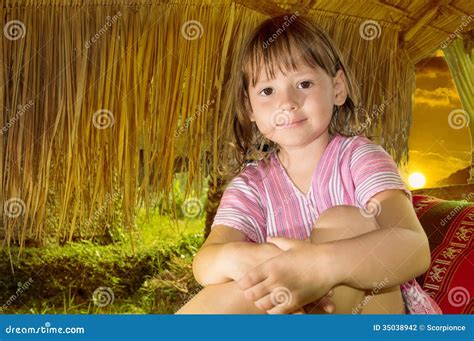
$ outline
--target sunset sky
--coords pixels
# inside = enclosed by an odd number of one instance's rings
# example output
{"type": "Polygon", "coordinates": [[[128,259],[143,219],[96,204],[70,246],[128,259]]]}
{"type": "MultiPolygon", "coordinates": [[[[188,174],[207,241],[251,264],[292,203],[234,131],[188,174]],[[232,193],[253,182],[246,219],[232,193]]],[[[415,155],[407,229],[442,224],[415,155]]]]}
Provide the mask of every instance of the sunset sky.
{"type": "Polygon", "coordinates": [[[451,111],[457,109],[463,109],[449,70],[449,69],[440,50],[433,58],[426,59],[417,64],[416,73],[416,90],[413,102],[413,120],[409,143],[409,159],[408,168],[400,171],[406,180],[407,175],[413,172],[422,172],[426,177],[427,182],[425,187],[435,187],[437,181],[441,180],[458,170],[467,167],[470,163],[470,136],[468,128],[454,129],[448,123],[448,116],[451,111]]]}

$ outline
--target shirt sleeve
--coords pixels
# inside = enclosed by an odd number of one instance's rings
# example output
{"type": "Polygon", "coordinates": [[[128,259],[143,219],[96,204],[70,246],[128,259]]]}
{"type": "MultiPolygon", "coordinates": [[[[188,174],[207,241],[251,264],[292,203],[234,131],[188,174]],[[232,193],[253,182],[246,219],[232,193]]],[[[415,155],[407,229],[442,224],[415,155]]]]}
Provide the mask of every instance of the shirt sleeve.
{"type": "Polygon", "coordinates": [[[412,195],[399,174],[396,164],[389,154],[380,146],[363,137],[364,143],[359,144],[353,151],[351,156],[350,167],[352,179],[355,187],[355,198],[360,207],[366,207],[367,202],[376,194],[385,190],[392,189],[399,189],[403,191],[411,201],[412,195]]]}
{"type": "Polygon", "coordinates": [[[247,241],[261,242],[261,230],[265,225],[265,221],[262,204],[257,189],[252,186],[250,180],[244,176],[240,175],[231,181],[225,190],[222,197],[212,225],[211,229],[218,225],[225,225],[236,229],[244,233],[247,237],[247,241]]]}

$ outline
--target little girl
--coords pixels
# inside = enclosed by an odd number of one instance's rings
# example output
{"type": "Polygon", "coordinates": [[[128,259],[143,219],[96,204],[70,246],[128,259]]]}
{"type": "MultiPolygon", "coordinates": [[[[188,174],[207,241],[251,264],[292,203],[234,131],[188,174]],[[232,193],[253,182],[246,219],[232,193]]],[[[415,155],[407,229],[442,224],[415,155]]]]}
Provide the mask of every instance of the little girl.
{"type": "Polygon", "coordinates": [[[259,26],[244,45],[227,86],[230,106],[235,114],[234,125],[237,170],[224,192],[208,238],[194,259],[193,269],[196,280],[205,287],[177,313],[368,313],[427,314],[442,313],[438,307],[413,279],[426,271],[430,263],[430,253],[428,241],[411,204],[411,194],[400,177],[393,159],[380,147],[364,137],[354,135],[362,130],[359,123],[364,121],[356,111],[358,99],[355,83],[338,49],[322,29],[296,14],[268,19],[259,26]]]}

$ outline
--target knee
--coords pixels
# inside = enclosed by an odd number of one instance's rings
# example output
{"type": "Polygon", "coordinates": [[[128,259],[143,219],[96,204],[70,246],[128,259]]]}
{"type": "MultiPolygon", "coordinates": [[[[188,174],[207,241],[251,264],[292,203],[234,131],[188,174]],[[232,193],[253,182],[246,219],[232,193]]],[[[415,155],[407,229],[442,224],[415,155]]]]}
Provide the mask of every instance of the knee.
{"type": "Polygon", "coordinates": [[[312,231],[311,238],[313,242],[326,242],[334,240],[350,238],[362,234],[378,229],[379,226],[375,218],[366,214],[358,207],[346,205],[338,205],[323,211],[316,221],[312,231]]]}
{"type": "Polygon", "coordinates": [[[346,228],[351,229],[355,228],[360,231],[362,226],[366,233],[367,232],[379,228],[379,227],[374,217],[364,214],[364,211],[357,207],[346,205],[341,205],[332,207],[322,212],[315,223],[315,227],[322,228],[346,228]]]}

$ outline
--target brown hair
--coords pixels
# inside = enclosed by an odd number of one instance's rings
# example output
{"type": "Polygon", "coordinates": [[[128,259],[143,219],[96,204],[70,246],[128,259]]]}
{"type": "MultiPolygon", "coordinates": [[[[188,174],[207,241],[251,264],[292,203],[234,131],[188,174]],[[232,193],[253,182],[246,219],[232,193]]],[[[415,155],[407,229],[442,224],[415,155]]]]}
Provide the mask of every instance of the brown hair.
{"type": "Polygon", "coordinates": [[[278,150],[278,145],[264,137],[250,120],[249,114],[251,109],[248,91],[250,84],[255,86],[260,69],[264,67],[268,78],[274,78],[277,66],[281,72],[296,70],[299,62],[303,62],[309,66],[322,69],[333,78],[338,70],[342,70],[346,76],[348,96],[344,104],[339,107],[335,106],[329,128],[329,133],[347,136],[352,136],[359,121],[356,109],[359,99],[359,93],[350,71],[343,60],[341,53],[323,29],[306,18],[302,17],[297,12],[268,19],[261,23],[249,37],[233,64],[231,73],[225,87],[225,95],[226,109],[233,113],[233,123],[234,141],[231,145],[234,150],[233,154],[234,160],[232,169],[227,171],[223,177],[227,179],[231,178],[239,173],[247,162],[257,160],[263,160],[266,165],[270,155],[278,150]]]}

